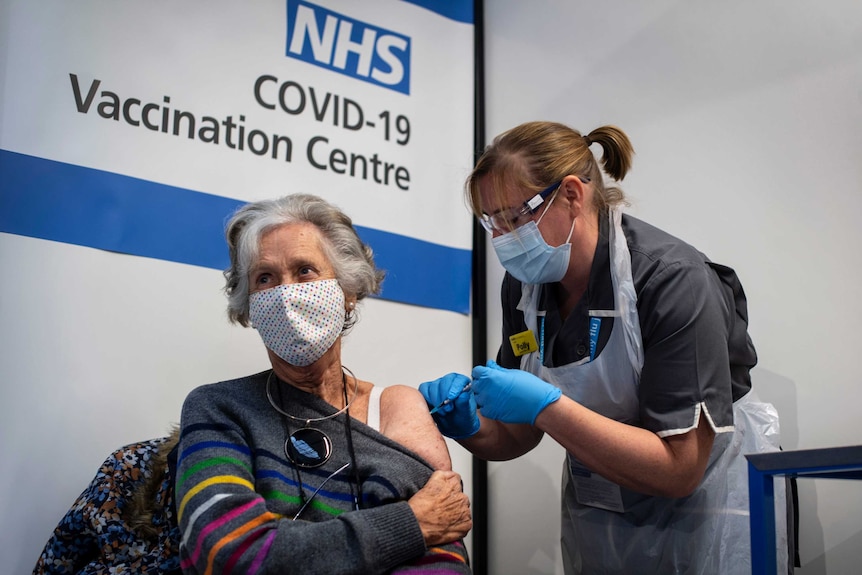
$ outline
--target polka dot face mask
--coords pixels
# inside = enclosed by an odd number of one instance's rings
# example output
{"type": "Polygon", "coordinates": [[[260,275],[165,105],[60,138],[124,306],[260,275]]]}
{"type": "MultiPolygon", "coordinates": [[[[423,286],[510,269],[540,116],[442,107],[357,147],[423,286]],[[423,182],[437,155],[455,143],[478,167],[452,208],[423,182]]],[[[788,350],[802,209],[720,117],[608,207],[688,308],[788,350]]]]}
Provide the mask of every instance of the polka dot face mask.
{"type": "Polygon", "coordinates": [[[333,344],[342,332],[345,319],[345,301],[344,294],[336,279],[309,282],[285,284],[251,294],[249,298],[250,316],[253,327],[258,330],[266,347],[290,364],[296,366],[307,366],[318,360],[333,344]]]}

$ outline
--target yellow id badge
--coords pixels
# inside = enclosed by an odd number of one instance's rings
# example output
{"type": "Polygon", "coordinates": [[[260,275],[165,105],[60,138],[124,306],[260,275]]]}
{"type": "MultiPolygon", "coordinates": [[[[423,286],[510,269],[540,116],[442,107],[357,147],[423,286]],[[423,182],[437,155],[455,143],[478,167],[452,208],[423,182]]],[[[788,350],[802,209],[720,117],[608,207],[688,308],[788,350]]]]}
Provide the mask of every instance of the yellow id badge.
{"type": "Polygon", "coordinates": [[[538,345],[532,330],[528,330],[510,336],[509,338],[512,349],[516,357],[519,357],[528,353],[538,351],[538,345]]]}

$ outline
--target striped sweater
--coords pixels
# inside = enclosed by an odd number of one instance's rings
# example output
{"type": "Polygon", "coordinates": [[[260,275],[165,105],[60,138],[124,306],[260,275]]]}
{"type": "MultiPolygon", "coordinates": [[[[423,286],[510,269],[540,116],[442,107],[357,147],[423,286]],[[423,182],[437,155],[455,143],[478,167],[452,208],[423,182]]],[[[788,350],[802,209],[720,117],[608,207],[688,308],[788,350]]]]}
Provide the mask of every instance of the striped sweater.
{"type": "MultiPolygon", "coordinates": [[[[297,471],[284,455],[285,419],[268,403],[265,388],[268,371],[253,376],[199,387],[191,392],[183,405],[176,491],[177,510],[182,535],[181,566],[185,574],[302,574],[447,573],[470,573],[462,542],[427,550],[417,521],[406,501],[426,483],[433,470],[421,457],[355,419],[351,420],[352,436],[363,496],[361,511],[354,510],[355,481],[351,467],[331,478],[314,497],[298,521],[291,520],[302,505],[299,482],[308,498],[338,468],[350,461],[343,415],[311,425],[329,435],[333,444],[332,458],[322,467],[297,471]]],[[[288,385],[277,384],[281,407],[298,418],[315,418],[333,414],[336,410],[323,400],[288,385]]],[[[290,432],[297,430],[297,422],[289,421],[290,432]]]]}

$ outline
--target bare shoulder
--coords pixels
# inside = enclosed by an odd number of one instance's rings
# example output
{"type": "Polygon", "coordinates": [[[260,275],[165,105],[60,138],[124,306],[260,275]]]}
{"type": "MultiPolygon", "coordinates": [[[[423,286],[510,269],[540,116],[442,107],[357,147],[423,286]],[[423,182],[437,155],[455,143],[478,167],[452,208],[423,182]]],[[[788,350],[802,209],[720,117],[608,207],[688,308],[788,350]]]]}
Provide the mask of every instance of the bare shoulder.
{"type": "Polygon", "coordinates": [[[446,443],[429,413],[429,409],[421,393],[415,388],[403,385],[393,385],[383,389],[380,402],[381,422],[380,420],[381,433],[414,451],[425,459],[436,469],[451,469],[451,461],[446,443]]]}
{"type": "Polygon", "coordinates": [[[427,404],[418,389],[404,385],[392,385],[384,388],[381,394],[381,409],[391,408],[394,409],[415,409],[428,413],[427,404]]]}
{"type": "Polygon", "coordinates": [[[381,422],[381,430],[385,430],[389,426],[402,426],[408,422],[418,426],[433,428],[433,433],[438,433],[424,398],[417,389],[403,385],[393,385],[383,389],[380,400],[381,422]]]}

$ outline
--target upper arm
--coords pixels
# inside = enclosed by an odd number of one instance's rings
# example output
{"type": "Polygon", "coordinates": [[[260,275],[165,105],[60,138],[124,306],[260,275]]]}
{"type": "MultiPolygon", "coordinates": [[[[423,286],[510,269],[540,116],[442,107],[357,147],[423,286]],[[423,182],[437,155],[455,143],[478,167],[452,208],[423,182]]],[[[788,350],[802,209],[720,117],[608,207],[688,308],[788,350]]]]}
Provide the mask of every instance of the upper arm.
{"type": "Polygon", "coordinates": [[[425,459],[434,469],[451,470],[451,460],[446,443],[433,420],[424,399],[417,389],[402,385],[393,385],[385,388],[382,393],[380,411],[381,415],[380,430],[382,434],[410,449],[425,459]]]}
{"type": "Polygon", "coordinates": [[[704,405],[717,428],[732,426],[732,391],[728,345],[728,310],[714,274],[706,265],[689,262],[676,262],[654,275],[639,296],[638,307],[641,318],[644,358],[639,387],[642,425],[655,433],[675,429],[690,429],[697,423],[694,419],[698,405],[704,405]]]}
{"type": "Polygon", "coordinates": [[[683,434],[666,437],[664,441],[668,448],[672,452],[675,463],[674,468],[680,471],[680,478],[681,492],[675,496],[685,496],[691,494],[703,478],[707,467],[713,444],[715,433],[704,415],[702,413],[695,429],[683,434]]]}
{"type": "Polygon", "coordinates": [[[239,423],[232,418],[222,404],[215,399],[208,387],[194,389],[187,397],[183,405],[175,487],[175,497],[179,525],[184,532],[192,527],[187,520],[197,506],[202,505],[215,496],[223,498],[212,512],[217,514],[219,509],[242,505],[252,501],[263,501],[255,491],[255,478],[253,472],[252,451],[239,423]]]}

